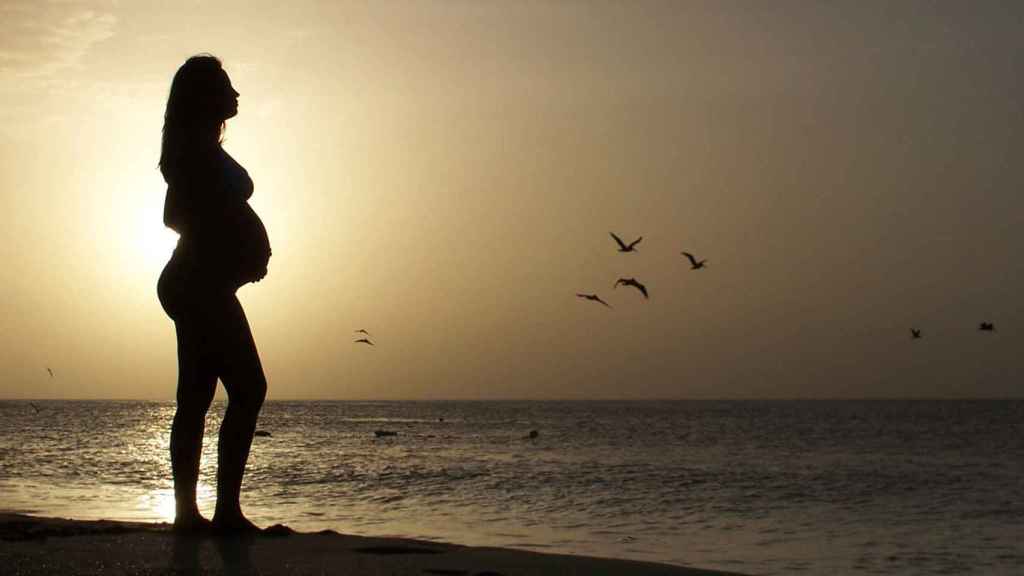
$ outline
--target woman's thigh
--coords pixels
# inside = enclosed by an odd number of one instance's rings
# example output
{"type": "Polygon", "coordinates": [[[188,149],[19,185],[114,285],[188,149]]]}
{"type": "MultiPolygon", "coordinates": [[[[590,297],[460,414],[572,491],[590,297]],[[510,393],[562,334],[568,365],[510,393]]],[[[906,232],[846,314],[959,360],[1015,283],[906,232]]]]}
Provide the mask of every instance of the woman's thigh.
{"type": "Polygon", "coordinates": [[[219,377],[232,400],[261,403],[266,391],[266,382],[258,352],[244,310],[234,294],[229,292],[204,291],[191,294],[186,298],[175,322],[178,334],[179,354],[179,368],[182,373],[187,370],[204,378],[211,373],[214,381],[219,377]]]}
{"type": "Polygon", "coordinates": [[[223,310],[224,318],[219,336],[222,362],[220,376],[231,401],[241,402],[257,408],[261,405],[266,393],[266,381],[258,351],[248,322],[242,306],[235,296],[231,295],[223,310]]]}
{"type": "Polygon", "coordinates": [[[175,323],[178,353],[178,373],[177,400],[179,408],[193,410],[198,413],[205,413],[214,397],[219,370],[217,358],[209,353],[204,344],[205,336],[188,317],[180,317],[175,323]]]}

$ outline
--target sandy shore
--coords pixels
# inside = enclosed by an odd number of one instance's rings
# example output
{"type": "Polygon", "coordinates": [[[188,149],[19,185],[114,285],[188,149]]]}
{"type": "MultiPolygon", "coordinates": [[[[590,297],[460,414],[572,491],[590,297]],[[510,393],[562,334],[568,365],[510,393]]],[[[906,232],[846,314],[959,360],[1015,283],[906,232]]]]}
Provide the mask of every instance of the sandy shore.
{"type": "Polygon", "coordinates": [[[329,531],[313,533],[282,533],[244,538],[186,537],[173,534],[168,524],[69,520],[0,513],[0,572],[11,576],[43,574],[219,574],[300,575],[325,574],[399,576],[450,576],[587,575],[688,576],[726,573],[652,563],[551,554],[496,548],[470,547],[406,539],[351,536],[329,531]]]}

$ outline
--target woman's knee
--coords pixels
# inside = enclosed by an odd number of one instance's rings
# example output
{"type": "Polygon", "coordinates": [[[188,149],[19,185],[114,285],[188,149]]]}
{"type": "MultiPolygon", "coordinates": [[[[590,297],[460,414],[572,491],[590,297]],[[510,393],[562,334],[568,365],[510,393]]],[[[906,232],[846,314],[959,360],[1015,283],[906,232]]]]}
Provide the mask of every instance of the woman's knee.
{"type": "Polygon", "coordinates": [[[267,392],[267,384],[265,378],[261,375],[252,383],[249,395],[251,396],[250,401],[256,410],[260,409],[265,400],[267,392]]]}
{"type": "Polygon", "coordinates": [[[180,375],[177,393],[177,414],[182,418],[204,420],[214,397],[216,389],[216,377],[188,378],[184,375],[180,375]]]}
{"type": "Polygon", "coordinates": [[[229,405],[254,415],[259,412],[265,400],[267,391],[267,383],[260,370],[242,379],[236,376],[223,379],[228,396],[229,405]]]}
{"type": "Polygon", "coordinates": [[[212,394],[207,398],[205,394],[198,397],[188,394],[179,394],[177,402],[176,417],[182,419],[190,421],[204,421],[212,401],[212,394]]]}
{"type": "Polygon", "coordinates": [[[260,409],[266,398],[267,390],[267,382],[261,372],[259,377],[252,383],[251,400],[256,410],[260,409]]]}

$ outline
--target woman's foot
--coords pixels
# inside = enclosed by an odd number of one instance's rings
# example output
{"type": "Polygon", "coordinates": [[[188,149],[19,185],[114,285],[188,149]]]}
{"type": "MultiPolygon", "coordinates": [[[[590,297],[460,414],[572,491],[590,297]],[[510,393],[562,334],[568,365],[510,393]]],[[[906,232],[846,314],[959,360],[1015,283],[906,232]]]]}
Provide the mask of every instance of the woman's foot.
{"type": "Polygon", "coordinates": [[[185,514],[176,516],[173,525],[173,531],[180,533],[191,533],[198,534],[207,532],[211,529],[212,525],[211,521],[202,516],[197,511],[193,514],[185,514]]]}
{"type": "Polygon", "coordinates": [[[224,535],[235,535],[256,534],[262,530],[246,518],[242,514],[232,515],[215,515],[211,524],[214,533],[224,535]]]}

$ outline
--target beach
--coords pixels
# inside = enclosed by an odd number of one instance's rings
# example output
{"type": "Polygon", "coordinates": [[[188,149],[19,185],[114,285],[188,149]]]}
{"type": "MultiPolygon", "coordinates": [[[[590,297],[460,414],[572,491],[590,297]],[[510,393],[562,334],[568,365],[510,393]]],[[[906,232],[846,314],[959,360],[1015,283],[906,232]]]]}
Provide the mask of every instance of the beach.
{"type": "Polygon", "coordinates": [[[168,523],[89,521],[0,513],[0,566],[5,575],[22,576],[41,574],[89,575],[96,574],[209,574],[309,575],[318,574],[488,576],[542,575],[599,575],[676,576],[719,575],[728,573],[645,562],[543,553],[500,548],[463,546],[411,539],[351,536],[328,530],[307,533],[278,528],[271,533],[248,537],[218,537],[175,534],[168,523]]]}

